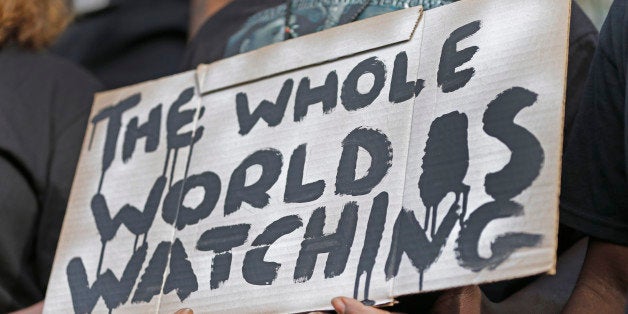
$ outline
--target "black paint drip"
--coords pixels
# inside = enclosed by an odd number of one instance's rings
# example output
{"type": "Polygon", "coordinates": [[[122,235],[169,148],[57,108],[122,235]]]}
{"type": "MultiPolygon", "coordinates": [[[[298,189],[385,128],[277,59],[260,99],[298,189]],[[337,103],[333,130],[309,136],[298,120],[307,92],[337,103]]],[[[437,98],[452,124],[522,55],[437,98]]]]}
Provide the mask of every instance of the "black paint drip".
{"type": "Polygon", "coordinates": [[[387,281],[397,276],[402,256],[405,253],[409,258],[412,264],[418,271],[420,275],[419,286],[419,290],[423,290],[423,274],[437,259],[440,256],[450,234],[459,218],[458,210],[461,208],[455,202],[449,209],[440,226],[433,237],[431,241],[426,237],[427,230],[424,230],[416,219],[413,212],[405,209],[402,209],[393,227],[393,237],[391,243],[391,248],[385,266],[385,272],[387,281]]]}
{"type": "Polygon", "coordinates": [[[90,289],[85,268],[81,258],[73,258],[67,266],[66,271],[75,313],[91,313],[93,310],[98,300],[101,296],[110,312],[121,305],[126,303],[138,277],[142,266],[146,258],[148,245],[144,243],[139,249],[134,252],[126,267],[119,281],[110,269],[99,275],[90,289]]]}
{"type": "Polygon", "coordinates": [[[374,301],[369,299],[369,292],[372,272],[380,245],[385,225],[389,199],[388,193],[382,192],[374,198],[368,221],[365,235],[364,246],[361,253],[357,270],[354,288],[354,299],[358,299],[360,280],[361,276],[365,274],[364,291],[364,298],[362,302],[367,305],[373,305],[374,301]]]}
{"type": "Polygon", "coordinates": [[[436,231],[438,206],[449,192],[453,192],[456,196],[455,204],[459,204],[461,196],[463,201],[462,207],[461,220],[465,218],[468,194],[470,187],[463,182],[469,167],[468,128],[468,120],[465,114],[455,111],[437,118],[433,121],[429,131],[422,166],[423,171],[418,182],[421,198],[426,209],[425,222],[424,226],[425,230],[430,230],[430,234],[433,238],[436,231]],[[431,210],[431,226],[429,225],[430,217],[431,210]]]}
{"type": "Polygon", "coordinates": [[[172,245],[169,266],[170,271],[165,281],[163,290],[165,294],[175,290],[180,301],[184,301],[193,292],[198,291],[198,280],[193,270],[187,254],[183,245],[179,239],[176,239],[172,245]]]}
{"type": "Polygon", "coordinates": [[[155,182],[150,192],[144,207],[144,211],[140,211],[135,207],[128,204],[124,205],[118,213],[112,218],[104,195],[100,194],[94,195],[91,202],[91,208],[98,231],[101,237],[101,252],[97,269],[97,275],[100,274],[106,245],[116,234],[121,225],[125,225],[130,232],[136,235],[136,243],[138,235],[144,235],[144,244],[146,241],[146,235],[151,227],[162,197],[166,181],[166,177],[159,177],[155,182]]]}

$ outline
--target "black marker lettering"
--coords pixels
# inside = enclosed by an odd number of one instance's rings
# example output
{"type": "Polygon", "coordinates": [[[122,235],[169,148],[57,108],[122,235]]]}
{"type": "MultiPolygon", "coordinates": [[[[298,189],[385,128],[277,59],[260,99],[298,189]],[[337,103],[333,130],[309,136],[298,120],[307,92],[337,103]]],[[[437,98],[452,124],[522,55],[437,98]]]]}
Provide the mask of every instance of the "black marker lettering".
{"type": "Polygon", "coordinates": [[[323,194],[325,187],[325,182],[321,180],[314,182],[303,184],[303,176],[306,154],[306,144],[304,144],[295,149],[291,157],[287,175],[286,185],[284,197],[284,203],[304,203],[313,201],[317,199],[323,194]]]}
{"type": "Polygon", "coordinates": [[[159,177],[154,184],[147,199],[143,212],[132,206],[127,204],[118,212],[114,218],[111,218],[110,212],[106,200],[102,194],[97,194],[93,196],[91,203],[92,214],[95,220],[96,226],[101,238],[101,251],[99,263],[97,269],[97,276],[100,272],[107,242],[113,239],[119,228],[123,223],[136,237],[136,242],[139,235],[144,234],[144,244],[146,240],[146,235],[153,223],[166,182],[166,177],[159,177]]]}
{"type": "Polygon", "coordinates": [[[534,135],[524,128],[514,123],[514,118],[522,109],[532,106],[537,100],[538,95],[521,87],[514,87],[498,95],[488,106],[484,114],[483,120],[485,133],[503,142],[512,152],[510,161],[503,169],[495,173],[488,174],[485,179],[485,188],[487,193],[497,200],[508,200],[516,196],[529,187],[538,176],[544,161],[544,153],[539,141],[534,135]]]}
{"type": "Polygon", "coordinates": [[[122,152],[122,158],[124,162],[127,162],[133,155],[136,145],[137,140],[144,137],[146,138],[145,147],[145,152],[153,152],[158,148],[160,136],[161,117],[162,111],[162,104],[150,110],[148,121],[141,126],[138,126],[138,118],[136,117],[132,118],[128,124],[125,134],[122,152]]]}
{"type": "Polygon", "coordinates": [[[481,234],[485,227],[492,221],[498,219],[523,215],[523,208],[521,205],[511,201],[498,201],[485,204],[471,213],[468,219],[464,222],[458,238],[455,250],[459,264],[463,267],[478,272],[486,268],[493,270],[503,262],[515,251],[524,247],[534,247],[540,243],[542,236],[533,234],[523,233],[508,233],[498,236],[491,244],[492,255],[488,258],[481,257],[478,252],[478,245],[481,234]]]}
{"type": "Polygon", "coordinates": [[[196,276],[194,273],[184,247],[180,240],[176,239],[172,246],[169,267],[170,271],[164,284],[164,293],[167,294],[175,289],[180,301],[184,301],[191,293],[198,290],[198,281],[196,276]]]}
{"type": "Polygon", "coordinates": [[[110,269],[99,275],[90,289],[84,265],[80,258],[73,258],[66,268],[66,273],[74,307],[75,313],[91,313],[101,295],[106,305],[110,311],[127,302],[133,288],[138,277],[147,254],[147,244],[143,244],[139,249],[135,251],[126,266],[119,281],[110,269]]]}
{"type": "Polygon", "coordinates": [[[459,28],[452,32],[443,45],[437,77],[438,86],[442,88],[443,92],[447,93],[455,91],[465,86],[471,79],[475,72],[475,68],[469,68],[456,72],[456,68],[471,60],[475,54],[480,49],[476,46],[469,47],[459,51],[457,49],[457,43],[474,34],[480,30],[481,25],[480,21],[474,21],[459,28]]]}
{"type": "Polygon", "coordinates": [[[127,204],[121,208],[115,219],[126,226],[129,231],[137,236],[144,235],[144,242],[146,242],[146,235],[152,225],[164,191],[167,179],[163,176],[157,178],[150,192],[144,207],[144,211],[140,211],[134,206],[127,204]]]}
{"type": "Polygon", "coordinates": [[[142,302],[149,303],[153,297],[160,294],[164,275],[166,268],[171,245],[171,242],[161,242],[155,250],[143,274],[132,299],[132,303],[140,303],[142,302]]]}
{"type": "Polygon", "coordinates": [[[365,107],[371,104],[379,95],[385,85],[386,79],[386,68],[384,63],[375,57],[372,57],[361,62],[353,68],[343,83],[341,94],[341,100],[344,107],[349,111],[354,111],[365,107]],[[358,83],[360,78],[364,75],[369,73],[374,76],[374,83],[370,90],[365,94],[360,93],[358,90],[358,83]]]}
{"type": "Polygon", "coordinates": [[[324,85],[314,88],[310,88],[310,79],[306,77],[301,80],[298,87],[296,95],[294,113],[294,122],[302,121],[307,114],[309,106],[315,104],[322,102],[323,110],[325,114],[329,113],[337,106],[338,84],[338,77],[335,71],[329,73],[325,81],[324,85]]]}
{"type": "Polygon", "coordinates": [[[168,110],[167,125],[167,139],[168,149],[178,149],[184,147],[190,146],[192,142],[196,143],[203,136],[204,127],[198,127],[195,132],[189,131],[182,134],[178,134],[179,130],[183,127],[193,122],[196,113],[196,109],[180,111],[181,107],[190,102],[194,95],[194,88],[190,87],[181,92],[178,98],[168,110]],[[194,139],[192,139],[192,135],[194,132],[194,139]]]}
{"type": "Polygon", "coordinates": [[[197,224],[200,220],[208,217],[214,209],[220,195],[221,187],[221,183],[219,178],[214,172],[205,172],[200,174],[191,176],[175,183],[170,189],[164,200],[162,215],[163,220],[171,225],[175,225],[178,230],[182,230],[185,226],[197,224]],[[188,193],[193,189],[201,187],[204,192],[203,201],[193,209],[183,205],[183,203],[188,193]]]}
{"type": "Polygon", "coordinates": [[[303,226],[301,219],[297,215],[282,218],[272,223],[253,241],[252,245],[257,247],[248,251],[244,258],[242,272],[244,279],[249,283],[255,285],[271,285],[276,278],[278,270],[282,264],[264,261],[264,257],[270,246],[281,237],[290,233],[303,226]]]}
{"type": "Polygon", "coordinates": [[[392,165],[392,161],[393,155],[392,146],[386,135],[377,130],[360,128],[356,128],[342,141],[343,149],[337,173],[336,182],[336,194],[352,195],[354,196],[369,194],[373,188],[378,185],[385,176],[392,165]],[[358,153],[360,147],[366,150],[369,154],[371,158],[371,163],[366,175],[360,179],[356,179],[356,172],[358,153]]]}
{"type": "Polygon", "coordinates": [[[426,209],[424,229],[430,231],[432,238],[437,230],[436,226],[438,207],[448,193],[453,192],[456,196],[455,204],[459,204],[461,197],[463,201],[461,219],[466,215],[468,193],[471,188],[463,183],[469,166],[468,130],[468,119],[466,115],[456,111],[444,115],[435,119],[431,124],[425,149],[422,166],[422,171],[418,184],[421,198],[426,209]],[[430,227],[430,212],[432,212],[432,222],[430,227]]]}
{"type": "Polygon", "coordinates": [[[122,114],[126,111],[136,106],[141,100],[141,94],[137,93],[121,101],[116,105],[107,107],[105,108],[95,115],[91,122],[92,122],[94,129],[101,120],[109,119],[104,147],[102,167],[103,176],[111,164],[115,156],[116,146],[122,121],[122,114]]]}
{"type": "Polygon", "coordinates": [[[389,96],[389,101],[393,103],[401,103],[419,95],[425,86],[425,81],[420,79],[415,82],[414,81],[406,82],[407,76],[408,60],[407,53],[404,51],[398,54],[395,59],[390,91],[389,96]]]}
{"type": "Polygon", "coordinates": [[[247,240],[249,231],[251,226],[247,224],[242,224],[238,225],[217,227],[204,232],[199,239],[196,248],[200,251],[214,251],[216,254],[212,260],[210,286],[211,290],[219,288],[221,284],[228,280],[230,274],[232,257],[231,249],[243,245],[247,240]]]}
{"type": "Polygon", "coordinates": [[[243,202],[245,202],[256,208],[262,208],[269,204],[270,195],[267,192],[275,183],[280,175],[283,164],[281,152],[273,149],[264,150],[258,151],[249,156],[236,168],[232,174],[227,191],[224,210],[224,214],[229,215],[237,211],[243,202]],[[253,184],[246,186],[246,175],[247,169],[255,165],[262,165],[262,173],[259,180],[253,184]]]}
{"type": "Polygon", "coordinates": [[[388,193],[382,192],[374,198],[372,207],[370,213],[365,235],[364,245],[360,257],[355,281],[354,292],[354,299],[358,299],[358,290],[360,282],[360,277],[365,273],[364,294],[364,299],[362,302],[370,305],[374,305],[374,301],[369,300],[369,294],[371,278],[372,273],[382,237],[386,220],[389,198],[388,193]]]}
{"type": "Polygon", "coordinates": [[[293,80],[289,79],[284,82],[284,83],[275,103],[273,103],[267,100],[263,100],[257,108],[251,114],[247,94],[243,93],[238,93],[236,96],[236,110],[240,127],[239,134],[244,135],[248,134],[258,121],[261,118],[267,122],[269,127],[273,127],[279,125],[283,118],[294,84],[293,80]]]}
{"type": "Polygon", "coordinates": [[[523,206],[510,200],[531,185],[539,174],[544,160],[544,153],[540,144],[534,135],[522,127],[515,124],[514,119],[517,114],[526,107],[532,106],[537,101],[537,94],[519,87],[515,87],[501,93],[488,106],[483,118],[484,130],[487,134],[501,140],[512,152],[511,159],[507,165],[500,171],[486,175],[485,182],[486,193],[490,195],[497,201],[482,205],[470,215],[469,219],[464,222],[457,242],[456,253],[460,265],[473,271],[478,272],[485,268],[494,269],[502,263],[515,251],[524,247],[533,247],[538,245],[542,239],[541,235],[522,233],[507,233],[496,238],[491,245],[492,255],[489,259],[478,255],[478,243],[482,232],[488,223],[496,219],[523,215],[523,206]]]}
{"type": "Polygon", "coordinates": [[[314,211],[308,223],[297,261],[294,273],[294,278],[295,282],[304,282],[308,280],[312,277],[318,254],[329,253],[324,272],[326,278],[331,278],[339,275],[344,272],[354,238],[357,223],[358,213],[358,205],[354,202],[350,202],[345,205],[335,234],[322,235],[326,216],[324,207],[319,208],[314,211]]]}
{"type": "Polygon", "coordinates": [[[389,253],[385,266],[385,272],[387,281],[397,276],[402,256],[405,253],[409,258],[412,264],[420,272],[420,278],[419,289],[422,289],[423,274],[436,260],[440,255],[442,250],[445,245],[450,234],[459,218],[458,210],[459,206],[454,203],[444,218],[441,225],[430,242],[426,235],[426,230],[424,230],[416,219],[413,212],[405,209],[402,209],[393,227],[393,236],[389,253]]]}

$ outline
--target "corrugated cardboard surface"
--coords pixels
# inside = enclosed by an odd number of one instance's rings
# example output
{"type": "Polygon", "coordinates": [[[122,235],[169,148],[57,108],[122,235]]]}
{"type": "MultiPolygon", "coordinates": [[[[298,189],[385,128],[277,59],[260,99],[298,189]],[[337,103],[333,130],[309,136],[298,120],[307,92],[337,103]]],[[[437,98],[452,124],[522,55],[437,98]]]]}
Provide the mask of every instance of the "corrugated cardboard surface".
{"type": "MultiPolygon", "coordinates": [[[[490,103],[502,93],[514,87],[521,87],[539,95],[534,104],[521,110],[515,117],[514,122],[529,131],[540,141],[545,157],[541,171],[530,187],[511,200],[524,206],[524,215],[493,220],[488,224],[479,240],[479,256],[486,258],[491,257],[491,245],[499,235],[520,232],[541,235],[542,240],[539,246],[517,250],[495,270],[485,269],[477,273],[460,267],[456,259],[457,236],[461,226],[455,226],[438,260],[424,275],[423,290],[436,290],[451,287],[452,282],[476,283],[493,281],[550,271],[554,269],[558,213],[558,204],[563,114],[563,96],[565,83],[569,1],[529,1],[524,5],[517,1],[475,1],[471,0],[431,10],[425,14],[424,42],[422,46],[419,76],[429,82],[415,103],[403,206],[414,211],[421,224],[426,210],[417,187],[422,171],[421,167],[425,152],[428,133],[433,120],[448,113],[457,111],[468,116],[469,166],[463,182],[470,187],[466,217],[482,205],[495,200],[485,192],[485,175],[499,171],[511,161],[512,153],[504,143],[484,131],[483,117],[490,103]],[[459,27],[480,20],[481,29],[458,44],[458,51],[476,45],[479,49],[475,56],[457,70],[473,67],[476,73],[465,87],[450,93],[443,92],[436,84],[442,46],[448,34],[459,27]]],[[[395,294],[406,294],[416,291],[419,273],[412,276],[399,276],[395,282],[395,294]]],[[[439,207],[438,220],[439,224],[455,199],[452,191],[439,207]]],[[[405,272],[411,274],[412,266],[405,262],[405,272]]]]}
{"type": "MultiPolygon", "coordinates": [[[[46,313],[66,312],[90,303],[90,286],[94,293],[121,291],[122,284],[94,285],[103,245],[91,209],[94,195],[102,194],[113,218],[126,203],[143,210],[151,187],[161,175],[168,181],[143,247],[143,235],[136,237],[123,223],[105,247],[100,275],[109,270],[119,279],[123,276],[134,287],[114,306],[113,312],[173,312],[186,306],[198,312],[292,312],[329,308],[329,300],[335,296],[356,294],[359,299],[368,298],[382,304],[398,295],[499,280],[554,270],[569,0],[467,0],[423,13],[414,8],[290,41],[200,68],[198,70],[97,95],[92,118],[105,108],[141,92],[141,102],[123,114],[112,166],[107,167],[99,193],[99,183],[103,174],[103,148],[111,119],[89,125],[46,298],[46,313]],[[489,104],[504,92],[518,86],[537,95],[535,102],[519,111],[513,121],[536,138],[544,152],[539,174],[520,192],[504,201],[514,202],[524,207],[517,217],[512,213],[489,222],[484,229],[472,218],[478,208],[495,200],[485,189],[485,175],[501,171],[520,150],[487,133],[483,121],[489,104]],[[419,184],[425,168],[424,158],[427,150],[441,161],[431,164],[438,174],[455,166],[444,163],[468,144],[469,167],[456,175],[462,186],[469,186],[467,210],[460,220],[461,210],[452,205],[461,191],[444,185],[436,215],[436,230],[446,224],[449,229],[429,264],[419,267],[403,251],[397,277],[387,278],[392,252],[399,248],[392,243],[415,243],[423,252],[438,243],[424,224],[427,198],[422,199],[419,184]],[[344,139],[357,129],[370,134],[383,134],[390,143],[392,158],[385,176],[370,190],[353,196],[338,190],[338,174],[344,139]],[[325,212],[322,237],[336,233],[344,208],[357,215],[346,266],[326,275],[327,253],[319,254],[310,279],[294,274],[311,217],[325,212]],[[238,210],[225,212],[225,202],[234,171],[248,157],[259,150],[281,155],[281,171],[268,191],[268,204],[249,204],[244,202],[238,210]],[[456,43],[457,51],[476,46],[479,48],[470,60],[455,69],[460,72],[471,67],[476,71],[466,85],[452,92],[444,92],[437,82],[443,46],[452,32],[471,23],[478,23],[478,29],[456,43]],[[300,224],[272,243],[264,255],[264,261],[278,263],[276,277],[265,285],[248,284],[243,268],[246,253],[263,246],[255,239],[278,219],[296,219],[300,224]],[[506,233],[532,233],[539,241],[525,247],[506,246],[512,253],[505,260],[481,268],[459,256],[462,226],[479,229],[477,259],[493,262],[491,243],[506,233]],[[359,63],[369,62],[370,69],[385,68],[385,81],[375,100],[361,108],[351,108],[343,97],[343,87],[352,81],[346,79],[359,63]],[[283,118],[270,124],[261,118],[250,130],[241,131],[236,110],[236,98],[245,94],[252,112],[263,99],[275,103],[283,87],[290,92],[283,118]],[[316,200],[285,203],[286,180],[294,151],[305,143],[303,184],[324,180],[325,188],[316,200]],[[149,112],[161,103],[161,126],[157,150],[145,152],[145,138],[138,140],[131,159],[121,159],[128,123],[136,116],[140,126],[149,119],[149,112]],[[324,113],[320,102],[309,106],[305,116],[294,118],[298,86],[308,77],[312,88],[323,85],[328,76],[338,76],[336,105],[324,113]],[[200,249],[205,231],[228,226],[249,225],[246,240],[229,251],[231,257],[200,249]],[[391,78],[402,66],[395,64],[401,52],[407,55],[407,82],[424,81],[418,97],[394,103],[390,101],[391,78]],[[466,117],[466,138],[447,120],[443,124],[441,152],[427,147],[428,135],[440,116],[466,117]],[[365,244],[373,200],[388,195],[383,231],[365,244]],[[179,211],[198,207],[207,195],[219,195],[215,205],[194,221],[178,225],[171,220],[179,211]],[[76,265],[79,257],[84,266],[87,282],[75,290],[75,299],[69,289],[68,265],[76,265]],[[420,235],[416,240],[394,232],[402,207],[412,215],[400,216],[409,222],[413,216],[420,225],[409,235],[420,235]],[[189,132],[201,138],[195,143],[176,150],[168,148],[168,137],[189,132]],[[200,187],[184,192],[179,187],[198,183],[199,178],[219,178],[221,191],[207,191],[200,187]],[[171,105],[182,97],[187,101],[178,111],[190,110],[182,128],[168,127],[179,115],[170,111],[171,105]],[[212,288],[213,270],[217,260],[230,263],[229,275],[212,288]],[[146,275],[161,268],[148,265],[161,256],[155,251],[165,249],[163,277],[146,275]],[[134,254],[143,264],[134,278],[133,271],[123,275],[134,254]],[[326,41],[332,43],[328,56],[315,47],[326,41]],[[177,205],[164,211],[163,204],[169,193],[177,205]],[[154,296],[148,301],[146,291],[153,291],[154,296]],[[77,299],[76,291],[88,291],[77,299]],[[290,60],[291,52],[300,52],[290,60]]],[[[372,73],[361,75],[357,81],[357,92],[367,94],[382,75],[372,73]]],[[[357,152],[356,179],[366,175],[372,160],[362,147],[357,152]]],[[[245,182],[246,187],[258,182],[262,166],[249,167],[245,182]]],[[[94,312],[105,312],[109,309],[101,297],[95,305],[94,312]]],[[[439,176],[423,185],[437,190],[439,176]]],[[[521,130],[505,119],[506,130],[521,130]]],[[[520,178],[515,170],[512,180],[520,178]]]]}

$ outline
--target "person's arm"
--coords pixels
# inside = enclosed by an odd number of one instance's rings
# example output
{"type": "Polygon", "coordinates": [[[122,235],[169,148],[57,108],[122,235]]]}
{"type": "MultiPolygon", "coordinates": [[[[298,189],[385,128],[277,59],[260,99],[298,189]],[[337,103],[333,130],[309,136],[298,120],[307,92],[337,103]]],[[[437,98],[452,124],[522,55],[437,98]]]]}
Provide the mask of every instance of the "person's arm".
{"type": "MultiPolygon", "coordinates": [[[[34,296],[30,291],[37,291],[36,283],[32,280],[26,280],[19,284],[15,283],[32,264],[26,264],[29,251],[38,214],[37,194],[34,190],[34,185],[29,182],[26,168],[21,166],[14,154],[7,153],[7,146],[0,142],[0,248],[1,252],[0,257],[0,312],[6,312],[24,305],[16,302],[15,298],[18,294],[27,300],[35,301],[34,296]]],[[[6,122],[0,117],[0,124],[6,122]]],[[[0,132],[7,129],[0,126],[0,132]]]]}
{"type": "Polygon", "coordinates": [[[592,239],[589,244],[588,250],[584,264],[574,291],[565,308],[563,313],[625,313],[628,291],[628,247],[612,244],[604,241],[592,239]]]}

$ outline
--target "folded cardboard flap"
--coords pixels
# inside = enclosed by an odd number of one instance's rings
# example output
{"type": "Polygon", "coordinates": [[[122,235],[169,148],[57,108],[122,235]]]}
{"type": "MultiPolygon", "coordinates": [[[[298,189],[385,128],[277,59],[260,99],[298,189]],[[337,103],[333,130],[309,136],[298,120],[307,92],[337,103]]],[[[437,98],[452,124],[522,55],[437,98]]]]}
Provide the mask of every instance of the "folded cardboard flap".
{"type": "Polygon", "coordinates": [[[410,40],[422,16],[423,8],[419,6],[378,16],[365,20],[333,28],[321,33],[320,32],[264,47],[256,50],[209,64],[198,65],[197,71],[197,83],[201,95],[219,90],[265,78],[282,73],[334,60],[359,53],[410,40]],[[369,34],[360,38],[352,38],[345,35],[349,33],[369,34]]]}

